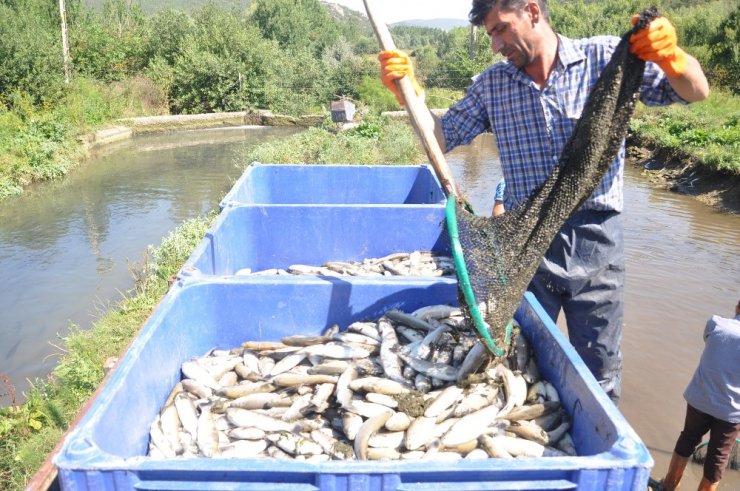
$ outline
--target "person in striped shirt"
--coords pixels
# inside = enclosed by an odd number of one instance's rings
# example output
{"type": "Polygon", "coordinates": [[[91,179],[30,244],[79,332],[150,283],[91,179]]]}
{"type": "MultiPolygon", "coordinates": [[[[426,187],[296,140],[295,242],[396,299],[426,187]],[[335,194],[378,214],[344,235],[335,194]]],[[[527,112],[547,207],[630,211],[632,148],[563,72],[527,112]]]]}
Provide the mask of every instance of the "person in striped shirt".
{"type": "MultiPolygon", "coordinates": [[[[549,24],[547,0],[474,0],[469,16],[472,24],[484,27],[491,41],[492,50],[507,59],[493,64],[477,77],[463,98],[447,111],[441,119],[435,117],[435,133],[443,152],[470,142],[479,134],[490,130],[495,137],[506,185],[505,209],[511,209],[524,200],[543,184],[555,166],[594,85],[621,38],[613,36],[599,36],[575,40],[556,33],[549,24]]],[[[621,343],[624,289],[624,261],[622,231],[624,142],[611,167],[594,193],[564,225],[549,248],[529,287],[552,318],[556,320],[562,308],[568,327],[569,339],[603,388],[615,403],[619,401],[622,369],[621,343]]],[[[675,29],[665,17],[657,17],[648,27],[631,36],[631,52],[647,61],[639,98],[647,105],[685,104],[706,98],[709,91],[707,80],[697,60],[678,47],[675,29]]],[[[407,75],[418,95],[424,91],[415,79],[410,58],[399,50],[380,52],[381,80],[403,102],[394,81],[407,75]]]]}

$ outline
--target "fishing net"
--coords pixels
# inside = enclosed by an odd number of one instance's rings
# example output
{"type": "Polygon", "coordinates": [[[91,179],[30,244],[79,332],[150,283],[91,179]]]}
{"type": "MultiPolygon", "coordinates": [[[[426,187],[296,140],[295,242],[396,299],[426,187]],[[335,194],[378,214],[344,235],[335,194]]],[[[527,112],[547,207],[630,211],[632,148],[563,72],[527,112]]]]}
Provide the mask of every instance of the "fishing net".
{"type": "Polygon", "coordinates": [[[629,37],[659,15],[655,7],[642,11],[634,28],[624,35],[590,94],[581,116],[564,148],[557,165],[542,187],[528,199],[499,217],[477,216],[455,203],[454,196],[448,202],[448,224],[459,277],[460,262],[467,271],[470,291],[461,277],[461,305],[478,330],[490,350],[497,356],[502,356],[508,347],[511,329],[511,320],[537,268],[555,236],[566,221],[595,190],[614,160],[626,135],[646,63],[629,52],[629,37]],[[454,250],[458,239],[460,250],[454,250]]]}

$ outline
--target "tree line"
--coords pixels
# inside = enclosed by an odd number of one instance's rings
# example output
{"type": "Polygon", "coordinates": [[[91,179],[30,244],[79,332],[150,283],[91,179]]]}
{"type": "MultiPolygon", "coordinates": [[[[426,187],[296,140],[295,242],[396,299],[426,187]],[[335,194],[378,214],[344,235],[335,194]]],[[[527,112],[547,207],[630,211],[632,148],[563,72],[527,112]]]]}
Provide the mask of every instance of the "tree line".
{"type": "MultiPolygon", "coordinates": [[[[74,78],[105,84],[142,76],[164,95],[170,113],[178,114],[267,108],[291,114],[311,112],[325,108],[329,100],[341,96],[372,103],[389,104],[379,87],[375,57],[378,47],[366,19],[342,8],[341,15],[318,0],[255,0],[230,7],[222,3],[208,3],[192,11],[169,8],[146,14],[139,4],[124,0],[105,0],[100,8],[91,8],[79,0],[66,1],[69,38],[74,78]]],[[[0,102],[7,110],[26,102],[41,107],[59,104],[65,97],[61,50],[60,15],[56,2],[45,0],[0,0],[0,102]]],[[[740,85],[740,6],[733,0],[712,0],[708,2],[667,0],[657,6],[677,26],[680,44],[700,60],[713,83],[737,90],[740,85]]],[[[426,87],[462,90],[470,83],[470,78],[494,61],[485,35],[481,30],[471,55],[470,29],[456,28],[448,32],[439,29],[397,25],[392,30],[397,45],[414,53],[419,77],[426,87]]],[[[551,21],[558,32],[576,38],[599,34],[621,34],[628,29],[630,16],[645,6],[635,0],[573,1],[550,1],[551,21]]]]}

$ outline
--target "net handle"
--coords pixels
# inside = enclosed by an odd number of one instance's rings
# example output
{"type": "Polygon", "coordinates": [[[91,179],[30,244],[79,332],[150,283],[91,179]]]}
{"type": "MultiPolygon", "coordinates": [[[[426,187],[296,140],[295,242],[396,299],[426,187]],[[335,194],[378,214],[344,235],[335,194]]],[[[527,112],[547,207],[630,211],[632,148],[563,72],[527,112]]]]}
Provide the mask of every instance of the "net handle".
{"type": "Polygon", "coordinates": [[[495,357],[501,357],[505,355],[510,342],[513,320],[510,320],[506,328],[505,343],[505,349],[497,347],[486,326],[477,304],[468,273],[459,237],[459,231],[456,216],[456,200],[454,196],[449,196],[447,200],[446,211],[446,221],[451,243],[453,257],[459,284],[471,315],[475,329],[480,334],[486,347],[495,357]]]}
{"type": "MultiPolygon", "coordinates": [[[[424,103],[416,94],[408,77],[395,80],[404,101],[405,109],[416,132],[445,193],[448,196],[452,195],[462,199],[462,193],[455,180],[434,133],[434,123],[431,113],[424,103]]],[[[394,50],[396,47],[387,25],[382,21],[373,7],[371,0],[363,0],[368,17],[383,50],[394,50]]]]}

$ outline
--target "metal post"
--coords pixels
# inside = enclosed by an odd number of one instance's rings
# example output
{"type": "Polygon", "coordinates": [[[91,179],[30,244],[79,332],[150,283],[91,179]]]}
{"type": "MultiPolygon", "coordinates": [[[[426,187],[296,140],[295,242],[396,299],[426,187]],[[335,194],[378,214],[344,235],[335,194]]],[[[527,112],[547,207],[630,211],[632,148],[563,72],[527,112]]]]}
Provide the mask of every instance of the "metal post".
{"type": "Polygon", "coordinates": [[[65,83],[70,83],[70,62],[69,47],[67,35],[67,26],[66,15],[65,0],[59,0],[60,15],[61,19],[62,41],[63,53],[64,73],[65,83]]]}

